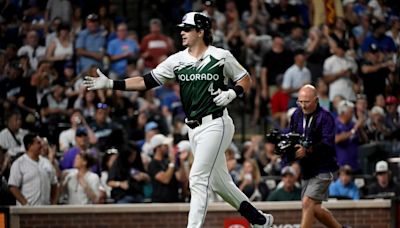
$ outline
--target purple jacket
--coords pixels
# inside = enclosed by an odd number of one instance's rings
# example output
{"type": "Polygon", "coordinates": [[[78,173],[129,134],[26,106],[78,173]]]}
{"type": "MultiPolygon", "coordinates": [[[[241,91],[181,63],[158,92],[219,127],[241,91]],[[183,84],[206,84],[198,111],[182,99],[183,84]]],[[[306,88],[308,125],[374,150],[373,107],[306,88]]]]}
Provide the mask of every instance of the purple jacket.
{"type": "MultiPolygon", "coordinates": [[[[306,180],[311,178],[321,173],[337,171],[338,167],[336,160],[335,145],[335,123],[334,119],[330,113],[319,106],[318,107],[310,119],[311,123],[304,124],[304,116],[300,107],[292,114],[289,131],[301,134],[304,134],[304,125],[306,126],[305,136],[311,143],[311,152],[306,154],[307,155],[298,161],[301,167],[302,178],[306,180]]],[[[294,161],[294,154],[284,154],[283,159],[284,163],[289,163],[294,161]]]]}

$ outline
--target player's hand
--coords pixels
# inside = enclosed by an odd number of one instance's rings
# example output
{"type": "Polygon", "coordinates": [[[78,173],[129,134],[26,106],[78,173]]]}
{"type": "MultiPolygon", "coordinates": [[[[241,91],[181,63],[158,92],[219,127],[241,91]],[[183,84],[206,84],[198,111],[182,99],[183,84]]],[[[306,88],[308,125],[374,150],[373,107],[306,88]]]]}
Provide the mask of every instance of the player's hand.
{"type": "Polygon", "coordinates": [[[96,71],[99,77],[97,77],[85,76],[83,83],[84,86],[89,90],[108,89],[112,89],[113,87],[113,80],[110,79],[103,74],[100,70],[101,69],[97,69],[97,71],[96,71]]]}
{"type": "Polygon", "coordinates": [[[213,100],[217,106],[224,106],[228,105],[231,101],[235,99],[237,95],[233,89],[229,89],[228,91],[224,91],[222,92],[217,96],[213,99],[213,100]]]}

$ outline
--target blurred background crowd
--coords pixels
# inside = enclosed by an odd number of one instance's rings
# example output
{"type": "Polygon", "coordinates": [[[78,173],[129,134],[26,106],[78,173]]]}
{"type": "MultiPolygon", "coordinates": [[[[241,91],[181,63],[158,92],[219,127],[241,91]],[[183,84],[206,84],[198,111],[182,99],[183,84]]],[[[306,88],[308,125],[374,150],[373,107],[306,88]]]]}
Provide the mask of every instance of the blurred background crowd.
{"type": "MultiPolygon", "coordinates": [[[[133,0],[0,0],[0,146],[1,204],[28,204],[32,205],[51,204],[127,203],[142,202],[187,202],[190,197],[188,178],[192,157],[177,83],[171,83],[146,92],[88,91],[81,85],[84,75],[96,76],[96,69],[100,68],[115,80],[146,74],[168,56],[182,49],[179,30],[175,27],[187,11],[202,11],[212,19],[213,45],[229,50],[250,73],[253,80],[252,90],[244,97],[236,100],[229,108],[237,127],[237,135],[226,153],[227,164],[232,177],[243,192],[253,201],[280,200],[300,200],[299,183],[301,172],[297,164],[282,168],[280,158],[274,152],[274,145],[265,141],[265,133],[272,129],[285,129],[296,106],[298,88],[309,83],[315,85],[318,91],[320,105],[331,112],[336,121],[335,138],[337,158],[340,168],[337,179],[329,188],[331,198],[357,199],[381,197],[394,197],[399,195],[400,113],[399,47],[400,43],[400,5],[394,0],[184,0],[178,1],[156,0],[145,1],[133,0]]],[[[218,195],[212,195],[211,200],[220,201],[218,195]]]]}

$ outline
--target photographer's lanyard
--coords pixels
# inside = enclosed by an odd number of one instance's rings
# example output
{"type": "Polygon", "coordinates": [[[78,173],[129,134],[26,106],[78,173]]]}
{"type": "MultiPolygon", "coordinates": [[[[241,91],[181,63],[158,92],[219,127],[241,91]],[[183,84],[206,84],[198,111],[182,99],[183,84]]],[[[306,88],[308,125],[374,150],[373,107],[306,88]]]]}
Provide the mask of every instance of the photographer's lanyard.
{"type": "Polygon", "coordinates": [[[307,125],[307,121],[305,115],[303,118],[303,137],[307,139],[308,137],[307,138],[308,129],[310,128],[313,118],[313,116],[310,117],[307,125]]]}

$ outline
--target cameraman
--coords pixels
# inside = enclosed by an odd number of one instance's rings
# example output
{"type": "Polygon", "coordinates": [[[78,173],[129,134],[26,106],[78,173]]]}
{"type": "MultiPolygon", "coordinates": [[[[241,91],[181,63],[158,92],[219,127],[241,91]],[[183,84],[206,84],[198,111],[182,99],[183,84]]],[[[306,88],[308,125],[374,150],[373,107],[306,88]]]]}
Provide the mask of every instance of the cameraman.
{"type": "Polygon", "coordinates": [[[329,211],[321,206],[321,202],[327,200],[328,196],[328,188],[333,178],[332,172],[337,171],[336,156],[334,147],[335,131],[335,123],[333,118],[329,112],[320,107],[315,87],[311,85],[305,85],[299,91],[297,103],[298,107],[291,118],[289,129],[291,132],[301,134],[306,141],[311,142],[311,145],[305,145],[297,144],[294,151],[282,154],[282,158],[285,163],[290,163],[296,160],[299,161],[302,173],[302,216],[301,227],[304,228],[312,227],[315,218],[328,227],[342,227],[329,211]]]}

